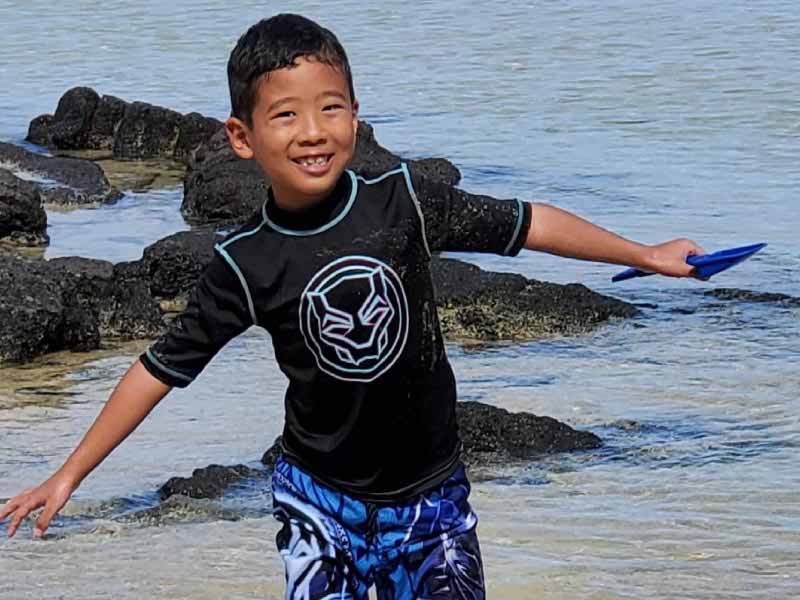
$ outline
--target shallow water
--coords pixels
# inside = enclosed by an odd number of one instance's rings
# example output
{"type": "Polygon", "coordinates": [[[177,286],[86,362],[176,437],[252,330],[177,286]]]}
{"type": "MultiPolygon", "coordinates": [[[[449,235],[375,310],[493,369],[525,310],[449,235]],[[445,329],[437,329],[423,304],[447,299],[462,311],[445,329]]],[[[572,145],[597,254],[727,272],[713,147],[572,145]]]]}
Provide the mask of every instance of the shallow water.
{"type": "MultiPolygon", "coordinates": [[[[602,6],[577,0],[540,6],[514,1],[491,7],[467,2],[383,3],[372,8],[349,0],[337,3],[299,2],[292,7],[332,27],[348,49],[364,118],[374,123],[380,143],[407,156],[447,155],[461,168],[467,190],[553,202],[631,237],[652,243],[675,236],[690,236],[710,250],[763,240],[771,244],[762,254],[706,284],[651,278],[611,285],[616,268],[529,254],[513,260],[470,256],[483,266],[562,283],[576,281],[636,303],[656,305],[632,321],[611,324],[590,336],[479,349],[449,347],[462,397],[552,416],[600,434],[608,444],[600,450],[507,467],[474,486],[490,598],[787,598],[800,596],[800,475],[796,465],[800,443],[800,329],[798,304],[725,301],[702,295],[717,286],[800,295],[798,242],[800,170],[797,37],[800,9],[794,2],[609,2],[602,6]]],[[[27,528],[13,540],[0,542],[0,598],[279,598],[283,587],[267,493],[254,481],[213,502],[171,502],[157,515],[155,490],[168,478],[211,463],[254,463],[280,430],[284,382],[265,336],[252,330],[226,348],[191,388],[174,392],[81,488],[46,542],[32,542],[27,528]]],[[[53,110],[62,91],[73,85],[91,85],[101,92],[223,118],[227,109],[224,64],[237,36],[265,11],[263,3],[238,3],[236,14],[212,2],[83,2],[78,5],[0,1],[0,140],[21,142],[31,117],[53,110]]],[[[0,371],[0,499],[49,475],[74,446],[141,345],[133,344],[85,357],[53,355],[23,369],[0,371]]],[[[76,254],[116,261],[138,259],[144,246],[187,226],[178,212],[182,190],[129,193],[114,206],[49,214],[52,257],[76,254]]]]}

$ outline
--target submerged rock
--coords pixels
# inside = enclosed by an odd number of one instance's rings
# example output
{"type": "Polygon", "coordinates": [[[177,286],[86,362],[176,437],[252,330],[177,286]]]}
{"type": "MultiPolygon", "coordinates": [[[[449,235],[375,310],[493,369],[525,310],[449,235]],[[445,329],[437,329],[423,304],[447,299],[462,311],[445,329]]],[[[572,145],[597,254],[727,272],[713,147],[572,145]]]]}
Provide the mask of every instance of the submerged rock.
{"type": "Polygon", "coordinates": [[[24,172],[38,179],[30,181],[37,187],[45,204],[77,205],[115,202],[122,194],[110,185],[101,168],[92,162],[73,158],[50,157],[34,153],[14,145],[0,142],[0,164],[7,170],[24,172]]]}
{"type": "Polygon", "coordinates": [[[467,466],[482,466],[488,463],[493,464],[515,460],[525,460],[540,454],[599,448],[603,445],[601,439],[593,433],[576,430],[550,417],[543,417],[524,412],[515,413],[483,403],[470,401],[457,403],[457,417],[461,439],[463,444],[462,458],[467,466]]]}
{"type": "Polygon", "coordinates": [[[0,242],[9,242],[16,245],[27,246],[37,246],[46,245],[49,240],[46,232],[47,226],[47,216],[42,206],[41,196],[36,186],[31,183],[18,178],[5,169],[0,169],[0,242]]]}
{"type": "MultiPolygon", "coordinates": [[[[458,402],[457,407],[457,416],[462,444],[462,459],[468,468],[477,468],[507,463],[528,461],[544,454],[594,449],[602,446],[602,440],[592,433],[573,429],[567,425],[549,417],[541,417],[525,412],[515,413],[479,402],[458,402]]],[[[190,478],[173,477],[159,489],[159,496],[163,500],[177,493],[195,498],[211,498],[220,496],[227,487],[244,478],[265,478],[264,486],[269,485],[269,477],[280,454],[280,436],[260,459],[266,470],[253,469],[244,465],[224,466],[215,465],[195,470],[190,478]]]]}
{"type": "Polygon", "coordinates": [[[115,519],[119,521],[134,523],[140,526],[155,527],[162,527],[166,525],[183,525],[193,522],[224,521],[238,521],[245,516],[240,509],[228,509],[209,499],[201,499],[179,494],[175,494],[165,499],[157,506],[131,511],[115,519]]]}
{"type": "Polygon", "coordinates": [[[190,477],[173,477],[158,489],[158,494],[162,501],[174,495],[182,495],[194,498],[214,498],[219,496],[231,485],[246,477],[257,477],[264,476],[264,471],[251,468],[244,465],[225,466],[217,465],[211,465],[204,468],[194,470],[190,477]]]}
{"type": "Polygon", "coordinates": [[[704,295],[717,298],[723,300],[748,302],[757,303],[775,303],[790,306],[800,306],[800,298],[786,294],[761,292],[732,288],[719,288],[711,290],[705,291],[704,295]]]}

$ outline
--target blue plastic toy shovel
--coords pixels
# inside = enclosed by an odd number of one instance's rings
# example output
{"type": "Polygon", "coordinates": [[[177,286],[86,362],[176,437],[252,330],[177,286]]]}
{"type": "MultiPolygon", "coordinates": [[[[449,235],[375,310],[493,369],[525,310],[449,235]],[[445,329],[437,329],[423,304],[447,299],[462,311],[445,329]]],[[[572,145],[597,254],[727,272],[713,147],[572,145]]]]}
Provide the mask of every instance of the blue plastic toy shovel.
{"type": "MultiPolygon", "coordinates": [[[[695,273],[698,278],[705,280],[720,272],[728,269],[744,261],[765,247],[766,243],[755,244],[723,250],[709,254],[698,256],[688,256],[686,262],[695,268],[695,273]]],[[[612,283],[638,277],[649,276],[655,274],[634,268],[630,268],[612,277],[612,283]]]]}

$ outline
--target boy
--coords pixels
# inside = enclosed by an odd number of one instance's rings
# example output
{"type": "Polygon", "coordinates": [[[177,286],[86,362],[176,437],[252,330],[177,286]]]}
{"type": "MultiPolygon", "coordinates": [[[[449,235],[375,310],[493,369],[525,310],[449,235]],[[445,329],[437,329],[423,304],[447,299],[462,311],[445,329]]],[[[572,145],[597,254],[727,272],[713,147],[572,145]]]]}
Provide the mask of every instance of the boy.
{"type": "Polygon", "coordinates": [[[687,239],[650,247],[630,242],[554,207],[473,195],[411,175],[405,164],[369,181],[346,169],[354,150],[358,108],[347,57],[333,33],[297,15],[280,15],[255,24],[239,39],[227,66],[233,113],[225,125],[234,152],[243,159],[254,158],[272,181],[263,209],[216,248],[216,256],[199,281],[187,307],[168,332],[131,366],[75,452],[49,480],[12,498],[0,513],[0,520],[12,515],[9,536],[32,510],[44,506],[33,533],[39,538],[79,484],[144,418],[173,386],[187,386],[222,346],[253,324],[269,330],[281,369],[289,379],[282,455],[273,474],[274,515],[282,525],[276,540],[286,568],[287,598],[367,598],[367,588],[376,584],[379,598],[484,598],[484,587],[475,516],[467,502],[470,488],[460,461],[455,409],[456,390],[438,324],[429,268],[431,250],[482,251],[515,256],[523,247],[576,258],[628,265],[671,276],[692,276],[685,257],[703,251],[687,239]]]}

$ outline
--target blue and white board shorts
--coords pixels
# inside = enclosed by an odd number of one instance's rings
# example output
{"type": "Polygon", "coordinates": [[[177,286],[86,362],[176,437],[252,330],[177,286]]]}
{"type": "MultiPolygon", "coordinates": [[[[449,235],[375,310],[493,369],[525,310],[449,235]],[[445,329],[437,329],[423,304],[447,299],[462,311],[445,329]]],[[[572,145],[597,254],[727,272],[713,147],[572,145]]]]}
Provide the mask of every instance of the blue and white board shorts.
{"type": "Polygon", "coordinates": [[[468,503],[470,488],[463,466],[437,487],[410,500],[396,504],[377,504],[361,501],[322,485],[301,469],[279,458],[273,476],[274,517],[283,525],[276,536],[277,545],[286,567],[286,600],[368,600],[367,590],[375,584],[378,600],[445,599],[483,600],[485,596],[482,563],[476,532],[477,518],[468,503]]]}

